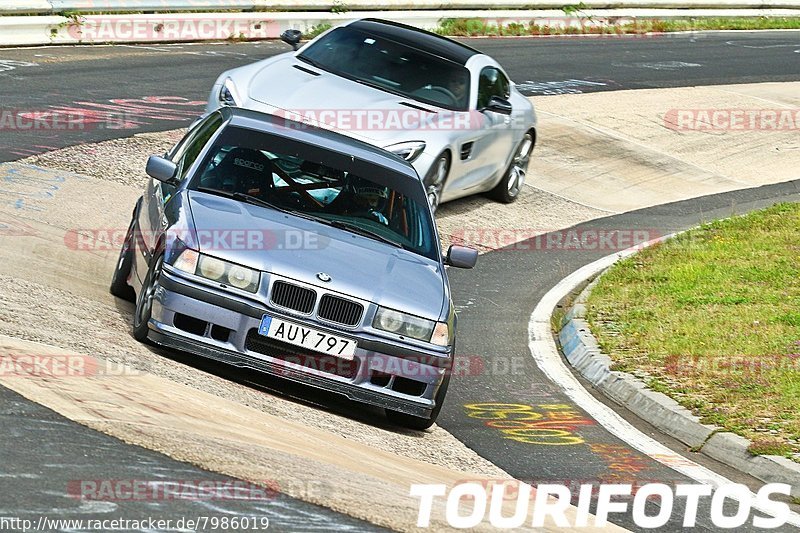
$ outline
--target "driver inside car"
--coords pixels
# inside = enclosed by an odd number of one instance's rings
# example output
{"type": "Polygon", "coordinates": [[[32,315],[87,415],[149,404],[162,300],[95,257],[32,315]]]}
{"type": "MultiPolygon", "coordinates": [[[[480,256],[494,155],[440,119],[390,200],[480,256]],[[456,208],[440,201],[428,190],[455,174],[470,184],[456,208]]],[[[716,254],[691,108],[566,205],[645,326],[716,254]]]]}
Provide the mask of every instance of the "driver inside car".
{"type": "Polygon", "coordinates": [[[455,105],[463,105],[467,95],[467,87],[468,85],[466,76],[456,76],[449,81],[448,88],[455,98],[455,105]]]}
{"type": "Polygon", "coordinates": [[[351,183],[352,191],[351,201],[352,207],[348,210],[350,214],[378,221],[382,224],[389,226],[389,221],[384,212],[387,206],[388,200],[388,194],[386,188],[360,178],[359,177],[355,183],[351,183]]]}

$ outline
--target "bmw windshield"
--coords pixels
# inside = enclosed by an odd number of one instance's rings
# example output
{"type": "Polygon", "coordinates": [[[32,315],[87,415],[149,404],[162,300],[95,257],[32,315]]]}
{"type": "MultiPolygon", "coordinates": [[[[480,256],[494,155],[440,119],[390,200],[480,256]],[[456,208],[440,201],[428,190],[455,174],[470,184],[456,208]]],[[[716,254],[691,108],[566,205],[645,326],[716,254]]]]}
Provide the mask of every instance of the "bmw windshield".
{"type": "Polygon", "coordinates": [[[411,47],[348,27],[339,27],[328,33],[308,47],[297,57],[319,68],[376,88],[423,102],[453,110],[464,111],[468,109],[469,81],[469,72],[464,66],[411,47]]]}
{"type": "Polygon", "coordinates": [[[398,176],[391,169],[275,135],[230,126],[219,136],[200,165],[188,189],[223,196],[304,217],[436,260],[439,256],[432,219],[421,187],[407,176],[398,176]]]}

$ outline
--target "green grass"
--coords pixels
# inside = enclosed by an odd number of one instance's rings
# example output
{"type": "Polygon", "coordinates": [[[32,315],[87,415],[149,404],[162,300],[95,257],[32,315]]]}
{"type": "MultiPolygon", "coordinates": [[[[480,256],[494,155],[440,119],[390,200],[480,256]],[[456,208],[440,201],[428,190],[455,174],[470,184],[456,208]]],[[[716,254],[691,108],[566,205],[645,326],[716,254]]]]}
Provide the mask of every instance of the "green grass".
{"type": "Polygon", "coordinates": [[[588,319],[604,351],[611,356],[615,369],[637,373],[652,387],[671,396],[705,420],[753,440],[753,453],[775,453],[789,457],[800,452],[800,325],[800,204],[782,204],[741,217],[710,223],[619,262],[604,275],[591,294],[588,304],[588,319]]]}
{"type": "Polygon", "coordinates": [[[321,23],[321,24],[313,26],[307,32],[303,34],[303,39],[308,40],[312,39],[331,28],[333,26],[328,23],[321,23]]]}
{"type": "Polygon", "coordinates": [[[519,23],[495,24],[478,19],[443,19],[435,31],[442,35],[468,37],[483,36],[525,36],[582,34],[629,35],[685,31],[722,30],[800,29],[800,17],[708,17],[664,20],[654,19],[643,19],[630,22],[626,19],[621,23],[613,22],[602,26],[590,17],[577,15],[574,19],[576,24],[566,27],[519,23]]]}

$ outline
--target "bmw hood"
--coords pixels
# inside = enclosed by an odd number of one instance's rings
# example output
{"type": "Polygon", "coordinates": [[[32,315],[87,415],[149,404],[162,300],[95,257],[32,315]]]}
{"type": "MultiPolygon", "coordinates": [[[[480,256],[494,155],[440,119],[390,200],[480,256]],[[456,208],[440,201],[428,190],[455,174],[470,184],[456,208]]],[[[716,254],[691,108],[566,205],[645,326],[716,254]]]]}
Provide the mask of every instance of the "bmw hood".
{"type": "Polygon", "coordinates": [[[273,210],[199,192],[191,191],[189,199],[197,240],[194,244],[204,253],[258,270],[304,282],[330,291],[348,295],[429,319],[438,320],[446,299],[444,276],[439,263],[413,253],[358,235],[273,210]],[[324,283],[316,276],[322,272],[331,277],[330,281],[324,283]]]}
{"type": "Polygon", "coordinates": [[[419,129],[430,128],[435,129],[436,122],[452,115],[451,111],[434,106],[415,102],[307,65],[290,55],[278,58],[256,73],[249,82],[248,102],[243,106],[336,131],[382,147],[397,142],[412,140],[409,136],[419,129]],[[319,75],[310,74],[309,71],[319,72],[319,75]]]}

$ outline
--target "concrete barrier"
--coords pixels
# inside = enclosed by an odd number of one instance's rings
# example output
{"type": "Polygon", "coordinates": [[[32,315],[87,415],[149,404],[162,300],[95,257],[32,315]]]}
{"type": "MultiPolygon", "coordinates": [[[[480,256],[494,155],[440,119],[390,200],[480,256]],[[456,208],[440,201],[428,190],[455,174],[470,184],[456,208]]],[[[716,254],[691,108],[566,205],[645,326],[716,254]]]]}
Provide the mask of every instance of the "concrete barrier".
{"type": "MultiPolygon", "coordinates": [[[[286,29],[295,28],[307,33],[324,25],[337,25],[360,18],[369,17],[387,18],[425,29],[435,29],[444,18],[480,19],[491,25],[506,25],[513,22],[526,25],[532,22],[542,27],[562,27],[611,26],[649,19],[663,20],[688,17],[685,9],[627,9],[589,10],[579,15],[565,15],[564,10],[518,10],[378,11],[348,11],[344,13],[287,11],[281,12],[238,12],[73,15],[66,16],[52,15],[0,16],[0,46],[15,46],[61,44],[184,42],[232,39],[236,40],[275,39],[286,29]]],[[[776,9],[746,9],[708,10],[698,9],[691,12],[691,17],[800,17],[800,10],[776,9]]]]}
{"type": "MultiPolygon", "coordinates": [[[[148,12],[171,11],[198,12],[221,11],[320,11],[334,12],[344,10],[360,11],[455,10],[520,9],[561,9],[564,5],[578,4],[578,1],[562,0],[482,0],[456,0],[448,3],[438,0],[387,0],[383,2],[372,0],[203,0],[5,0],[0,8],[0,15],[31,14],[56,14],[66,12],[101,12],[108,13],[137,11],[148,12]]],[[[800,0],[622,0],[617,2],[610,0],[581,0],[587,9],[628,9],[632,8],[661,9],[800,9],[800,0]]]]}
{"type": "Polygon", "coordinates": [[[53,10],[50,2],[45,0],[6,0],[0,7],[0,15],[10,15],[32,13],[52,13],[53,10]]]}

